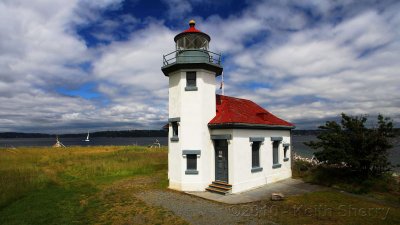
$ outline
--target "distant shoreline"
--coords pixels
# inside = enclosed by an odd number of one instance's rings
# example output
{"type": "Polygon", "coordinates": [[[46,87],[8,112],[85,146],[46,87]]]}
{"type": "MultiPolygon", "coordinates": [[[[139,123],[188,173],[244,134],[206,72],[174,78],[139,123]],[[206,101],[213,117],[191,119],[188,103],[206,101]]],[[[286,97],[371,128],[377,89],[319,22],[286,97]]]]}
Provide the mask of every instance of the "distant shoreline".
{"type": "MultiPolygon", "coordinates": [[[[104,131],[90,132],[90,137],[167,137],[168,135],[167,130],[126,130],[124,131],[104,131]]],[[[11,132],[0,132],[0,138],[54,138],[57,136],[61,138],[67,138],[86,137],[87,133],[81,133],[59,134],[34,133],[11,132]]]]}
{"type": "MultiPolygon", "coordinates": [[[[163,129],[161,130],[134,130],[112,131],[102,131],[90,132],[90,137],[168,137],[168,129],[163,129]]],[[[57,136],[61,138],[70,138],[86,136],[88,132],[82,133],[55,134],[39,133],[35,133],[13,132],[0,132],[0,138],[54,138],[57,136]]],[[[316,136],[322,132],[322,130],[293,130],[291,135],[312,135],[316,136]]],[[[394,128],[394,132],[396,136],[400,136],[400,128],[394,128]]]]}

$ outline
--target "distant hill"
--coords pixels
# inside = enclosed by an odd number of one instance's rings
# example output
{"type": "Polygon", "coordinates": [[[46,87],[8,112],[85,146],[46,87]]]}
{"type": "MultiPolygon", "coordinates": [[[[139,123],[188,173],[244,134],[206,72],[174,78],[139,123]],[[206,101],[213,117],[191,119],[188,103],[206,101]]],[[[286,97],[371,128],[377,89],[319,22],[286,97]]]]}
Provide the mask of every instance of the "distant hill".
{"type": "MultiPolygon", "coordinates": [[[[126,131],[102,131],[90,133],[91,138],[92,137],[167,137],[169,133],[165,130],[128,130],[126,131]]],[[[57,135],[56,134],[33,133],[6,132],[2,132],[4,133],[0,133],[0,138],[47,138],[54,137],[57,135]]],[[[77,137],[84,137],[88,134],[86,133],[78,133],[74,134],[62,134],[58,135],[60,138],[77,137]]]]}
{"type": "MultiPolygon", "coordinates": [[[[295,135],[317,135],[321,133],[323,131],[321,130],[296,130],[296,129],[292,131],[292,134],[295,135]]],[[[400,136],[400,128],[394,128],[394,132],[395,136],[400,136]]]]}
{"type": "Polygon", "coordinates": [[[54,137],[55,135],[46,134],[40,133],[27,133],[9,132],[2,132],[4,133],[0,133],[0,138],[45,138],[54,137]]]}
{"type": "MultiPolygon", "coordinates": [[[[124,131],[101,131],[90,133],[91,137],[168,137],[168,130],[126,130],[124,131]]],[[[55,134],[35,133],[28,133],[8,132],[0,133],[0,138],[46,138],[55,137],[55,134]]],[[[321,133],[321,130],[295,130],[291,131],[293,135],[317,135],[321,133]]],[[[63,134],[57,135],[61,138],[76,137],[86,137],[87,133],[77,133],[75,134],[63,134]]],[[[395,135],[400,137],[400,128],[395,128],[395,135]]]]}

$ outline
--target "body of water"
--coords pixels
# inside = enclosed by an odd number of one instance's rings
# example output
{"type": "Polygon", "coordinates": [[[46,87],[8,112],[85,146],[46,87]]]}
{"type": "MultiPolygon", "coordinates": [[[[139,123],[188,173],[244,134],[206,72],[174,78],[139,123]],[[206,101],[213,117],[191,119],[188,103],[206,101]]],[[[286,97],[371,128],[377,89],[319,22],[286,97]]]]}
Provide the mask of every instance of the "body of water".
{"type": "MultiPolygon", "coordinates": [[[[59,141],[66,146],[93,146],[116,145],[138,145],[147,146],[152,144],[158,140],[161,145],[168,145],[167,137],[131,137],[133,138],[119,137],[112,138],[108,137],[92,137],[89,142],[84,141],[85,137],[80,138],[59,138],[59,141]]],[[[38,146],[53,146],[56,142],[55,138],[11,138],[9,139],[0,139],[0,148],[9,147],[38,146]]]]}
{"type": "MultiPolygon", "coordinates": [[[[83,140],[87,137],[80,138],[60,138],[59,140],[66,146],[78,146],[121,145],[136,145],[147,146],[152,144],[158,140],[160,144],[165,146],[168,145],[168,141],[167,137],[134,137],[130,138],[122,137],[111,138],[105,137],[95,137],[91,138],[90,142],[86,142],[83,140]]],[[[37,146],[51,146],[55,144],[55,138],[15,138],[13,139],[0,139],[0,148],[10,147],[37,146]]],[[[292,150],[302,157],[307,157],[311,158],[314,152],[314,151],[304,144],[304,143],[312,140],[316,140],[316,136],[312,135],[292,135],[292,150]]],[[[389,151],[389,161],[394,165],[400,164],[400,138],[398,137],[395,139],[393,139],[394,148],[389,151]]],[[[395,170],[400,172],[400,168],[396,168],[395,170]]]]}

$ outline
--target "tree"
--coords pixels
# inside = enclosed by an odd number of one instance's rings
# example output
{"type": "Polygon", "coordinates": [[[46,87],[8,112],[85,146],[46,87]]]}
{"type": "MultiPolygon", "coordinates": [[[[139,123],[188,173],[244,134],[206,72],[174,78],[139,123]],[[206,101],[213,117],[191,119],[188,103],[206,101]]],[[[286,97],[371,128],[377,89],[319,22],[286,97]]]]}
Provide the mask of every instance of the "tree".
{"type": "Polygon", "coordinates": [[[334,121],[327,121],[325,125],[319,127],[323,132],[317,136],[318,141],[312,141],[304,143],[316,151],[314,156],[320,161],[328,165],[340,165],[344,164],[355,172],[361,175],[371,176],[376,176],[390,170],[391,166],[388,160],[388,151],[392,146],[390,143],[390,137],[393,137],[393,123],[390,118],[379,115],[377,122],[372,128],[366,128],[367,116],[348,116],[342,112],[340,125],[334,121]]]}

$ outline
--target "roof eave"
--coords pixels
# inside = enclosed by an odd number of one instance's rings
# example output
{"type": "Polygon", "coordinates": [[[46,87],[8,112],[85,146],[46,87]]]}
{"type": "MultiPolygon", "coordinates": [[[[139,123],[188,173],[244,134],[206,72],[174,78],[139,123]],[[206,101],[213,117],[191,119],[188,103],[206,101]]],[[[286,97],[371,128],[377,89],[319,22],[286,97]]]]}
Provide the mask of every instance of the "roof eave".
{"type": "Polygon", "coordinates": [[[216,73],[216,77],[222,74],[223,68],[218,64],[206,62],[192,63],[179,63],[173,62],[175,63],[172,63],[162,67],[161,69],[165,76],[169,76],[172,72],[182,69],[203,69],[215,72],[216,73]]]}
{"type": "Polygon", "coordinates": [[[295,126],[277,125],[258,124],[242,123],[228,123],[214,124],[210,124],[209,122],[208,127],[211,129],[232,129],[230,128],[239,129],[264,129],[283,130],[290,130],[295,129],[295,126]]]}

